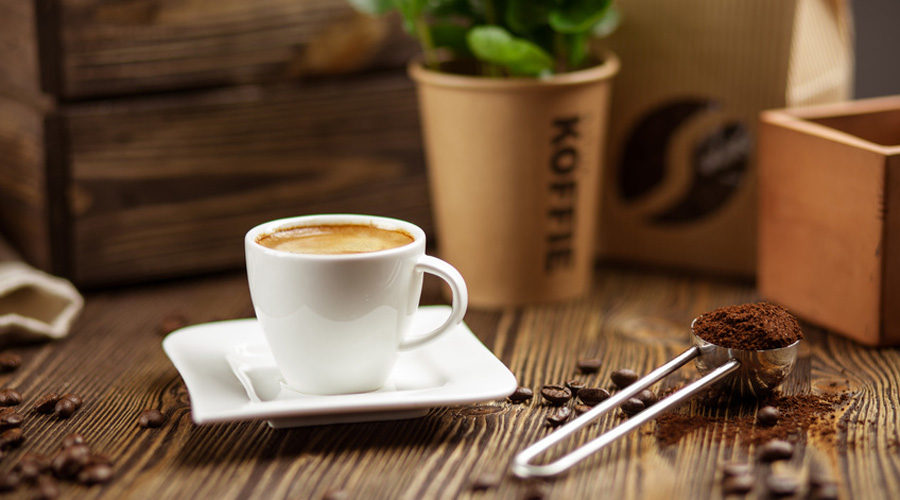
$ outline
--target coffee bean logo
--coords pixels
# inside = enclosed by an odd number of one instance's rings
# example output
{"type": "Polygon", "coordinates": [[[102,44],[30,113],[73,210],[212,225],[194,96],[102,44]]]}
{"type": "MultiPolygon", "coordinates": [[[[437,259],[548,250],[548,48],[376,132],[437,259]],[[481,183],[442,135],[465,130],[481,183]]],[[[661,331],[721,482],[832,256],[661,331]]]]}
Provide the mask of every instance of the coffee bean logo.
{"type": "MultiPolygon", "coordinates": [[[[740,187],[747,172],[751,142],[747,127],[738,120],[712,120],[713,125],[695,131],[683,139],[688,141],[688,147],[679,150],[687,158],[678,158],[678,164],[687,166],[690,180],[661,206],[656,206],[652,212],[645,214],[646,219],[653,224],[664,225],[693,222],[713,214],[730,200],[740,187]]],[[[672,182],[673,172],[672,146],[674,139],[694,121],[724,115],[720,104],[712,100],[687,98],[668,102],[651,110],[639,119],[626,140],[618,167],[618,183],[621,199],[630,205],[637,206],[672,182]]]]}

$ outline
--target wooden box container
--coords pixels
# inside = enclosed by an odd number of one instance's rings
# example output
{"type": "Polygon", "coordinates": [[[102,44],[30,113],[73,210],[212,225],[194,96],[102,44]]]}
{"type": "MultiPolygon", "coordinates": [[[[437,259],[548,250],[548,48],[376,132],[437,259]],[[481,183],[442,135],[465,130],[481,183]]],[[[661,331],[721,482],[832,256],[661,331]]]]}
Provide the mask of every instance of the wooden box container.
{"type": "Polygon", "coordinates": [[[759,147],[760,212],[759,217],[759,291],[764,298],[783,305],[802,318],[868,345],[900,345],[900,174],[900,96],[831,105],[764,112],[761,116],[759,147]]]}
{"type": "Polygon", "coordinates": [[[88,287],[237,268],[243,265],[242,235],[253,225],[272,218],[316,212],[365,212],[404,218],[430,229],[430,216],[414,88],[405,73],[405,63],[418,49],[393,18],[375,20],[356,14],[345,0],[224,0],[217,2],[170,2],[159,0],[35,0],[0,4],[0,214],[0,231],[32,264],[88,287]]]}

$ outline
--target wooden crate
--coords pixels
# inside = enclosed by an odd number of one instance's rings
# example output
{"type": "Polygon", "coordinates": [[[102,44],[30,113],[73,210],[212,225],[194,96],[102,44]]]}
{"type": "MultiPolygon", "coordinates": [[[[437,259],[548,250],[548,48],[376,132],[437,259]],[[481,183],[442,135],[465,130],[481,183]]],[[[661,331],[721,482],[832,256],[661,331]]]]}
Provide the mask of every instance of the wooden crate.
{"type": "Polygon", "coordinates": [[[393,17],[375,20],[355,14],[345,0],[116,1],[36,0],[29,2],[4,2],[0,9],[0,66],[9,69],[0,76],[0,228],[33,264],[86,286],[100,286],[236,268],[243,264],[242,234],[255,224],[273,218],[315,212],[365,212],[404,218],[430,229],[430,216],[414,88],[405,73],[405,62],[418,50],[393,17]]]}
{"type": "Polygon", "coordinates": [[[759,237],[759,291],[764,298],[783,304],[799,316],[868,345],[900,345],[900,226],[900,96],[831,105],[771,111],[762,113],[759,144],[760,196],[759,237]]]}

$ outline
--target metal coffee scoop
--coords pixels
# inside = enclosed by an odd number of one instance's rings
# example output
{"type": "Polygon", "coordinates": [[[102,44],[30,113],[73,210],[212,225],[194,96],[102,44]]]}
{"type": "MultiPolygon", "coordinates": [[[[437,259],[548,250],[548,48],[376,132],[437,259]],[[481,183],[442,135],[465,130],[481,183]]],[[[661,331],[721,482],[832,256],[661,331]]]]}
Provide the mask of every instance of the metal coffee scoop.
{"type": "Polygon", "coordinates": [[[691,325],[691,336],[692,346],[670,361],[654,370],[567,424],[520,452],[514,459],[511,467],[514,474],[521,478],[554,476],[567,470],[581,461],[663,413],[680,405],[704,390],[713,386],[724,392],[743,397],[754,397],[766,394],[779,385],[791,373],[797,357],[799,340],[786,347],[766,350],[744,350],[721,347],[707,342],[696,335],[693,328],[696,318],[691,325]],[[657,402],[626,421],[551,463],[541,465],[530,462],[555,445],[615,408],[684,365],[693,359],[702,377],[657,402]]]}

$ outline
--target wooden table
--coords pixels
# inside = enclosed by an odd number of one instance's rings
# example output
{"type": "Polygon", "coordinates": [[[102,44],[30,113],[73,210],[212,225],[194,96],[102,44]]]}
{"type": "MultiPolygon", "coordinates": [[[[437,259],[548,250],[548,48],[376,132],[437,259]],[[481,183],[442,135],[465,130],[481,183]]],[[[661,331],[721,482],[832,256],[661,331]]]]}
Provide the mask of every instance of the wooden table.
{"type": "MultiPolygon", "coordinates": [[[[0,459],[0,472],[10,471],[26,451],[51,455],[69,433],[80,432],[95,450],[112,456],[116,475],[109,483],[90,487],[68,482],[60,483],[62,498],[193,498],[226,499],[263,498],[317,499],[340,491],[348,498],[383,499],[455,498],[524,498],[537,487],[545,498],[687,499],[722,498],[722,464],[734,460],[753,464],[760,483],[749,498],[764,498],[761,482],[772,472],[797,476],[803,485],[810,470],[819,468],[838,481],[841,498],[897,498],[900,491],[900,418],[896,403],[900,381],[900,352],[896,349],[870,349],[804,324],[807,340],[796,369],[783,388],[784,394],[847,392],[851,398],[834,408],[833,433],[805,432],[795,436],[798,451],[792,459],[769,466],[756,463],[757,448],[726,431],[729,416],[754,414],[753,404],[691,431],[672,444],[663,444],[653,422],[555,480],[522,481],[507,473],[514,453],[550,431],[545,418],[554,410],[536,399],[524,405],[501,401],[432,409],[427,416],[412,420],[336,425],[277,430],[260,421],[197,426],[192,420],[189,396],[181,378],[161,348],[165,318],[181,315],[191,324],[253,315],[244,274],[237,273],[89,293],[85,309],[68,338],[44,345],[10,348],[25,359],[17,371],[2,375],[2,386],[16,388],[25,396],[20,408],[26,441],[0,459]],[[85,399],[83,408],[66,420],[31,412],[35,401],[48,392],[75,392],[85,399]],[[168,418],[162,428],[140,428],[138,415],[146,408],[159,408],[168,418]],[[498,484],[477,492],[472,484],[484,474],[501,474],[498,484]]],[[[757,300],[751,284],[634,269],[603,267],[591,295],[576,302],[493,311],[469,310],[465,322],[518,378],[520,384],[539,390],[542,385],[580,377],[590,384],[608,386],[608,375],[622,366],[644,373],[685,349],[690,319],[716,307],[757,300]],[[597,375],[577,376],[576,361],[590,357],[604,360],[597,375]]],[[[571,449],[620,419],[616,417],[603,420],[567,445],[571,449]]],[[[693,403],[679,411],[702,417],[717,417],[717,410],[693,403]]],[[[425,303],[440,302],[439,284],[427,283],[425,303]]],[[[682,383],[691,373],[668,380],[660,390],[682,383]]],[[[33,490],[23,486],[14,495],[29,497],[33,490]]]]}

